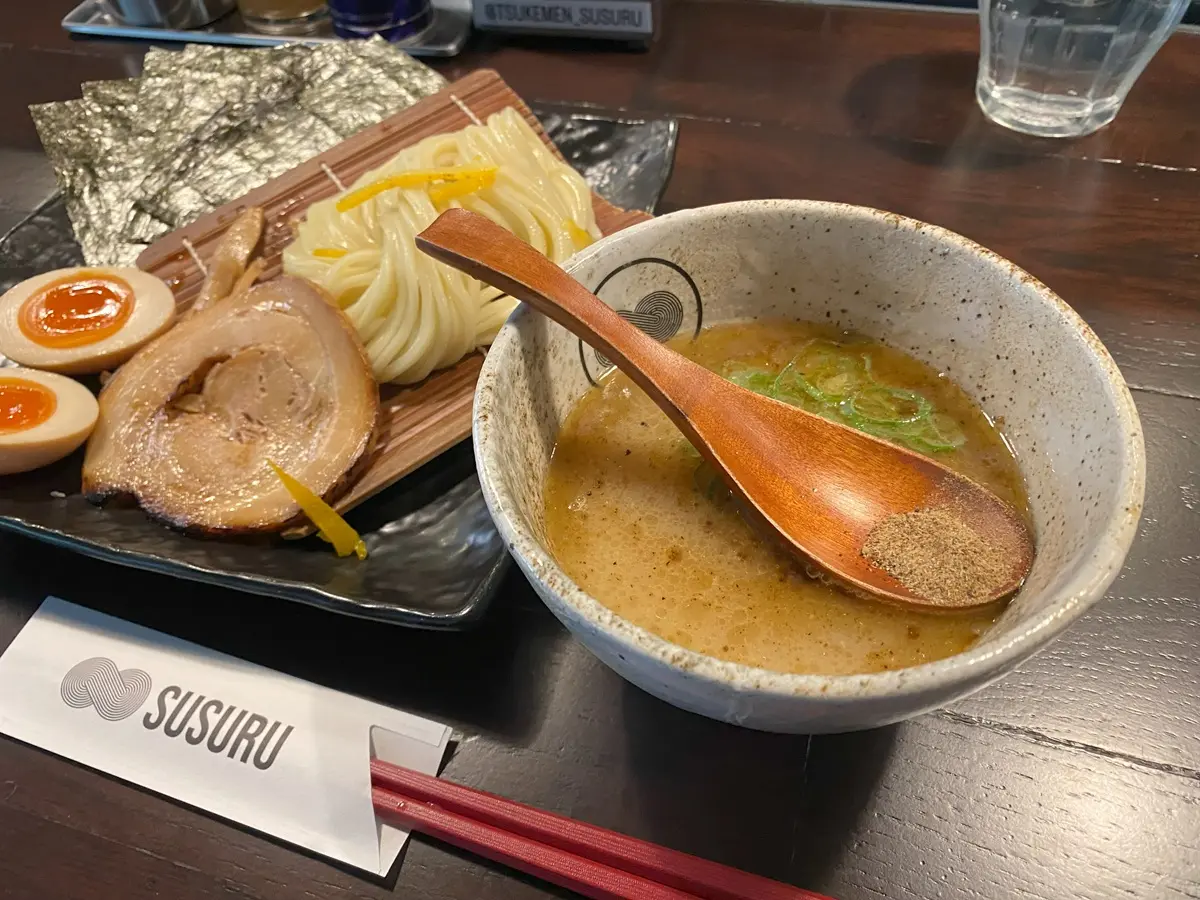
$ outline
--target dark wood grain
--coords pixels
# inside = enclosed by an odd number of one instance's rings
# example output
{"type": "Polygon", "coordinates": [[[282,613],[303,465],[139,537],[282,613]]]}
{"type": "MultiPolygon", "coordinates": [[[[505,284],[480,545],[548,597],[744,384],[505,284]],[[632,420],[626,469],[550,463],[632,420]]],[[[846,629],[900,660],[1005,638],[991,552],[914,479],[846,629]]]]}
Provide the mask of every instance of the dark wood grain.
{"type": "Polygon", "coordinates": [[[1110,757],[1140,761],[1200,780],[1200,653],[1195,652],[1200,630],[1200,606],[1196,603],[1200,549],[1197,508],[1200,504],[1200,456],[1195,449],[1198,411],[1196,401],[1137,390],[1135,397],[1145,434],[1149,475],[1145,507],[1138,535],[1124,569],[1104,599],[1056,643],[999,684],[956,705],[955,711],[982,720],[985,727],[1018,729],[1030,739],[1056,745],[1081,745],[1110,757]]]}
{"type": "MultiPolygon", "coordinates": [[[[587,100],[610,107],[729,123],[771,123],[810,133],[851,136],[946,147],[953,144],[967,126],[984,123],[972,99],[979,41],[974,17],[911,11],[854,9],[786,3],[755,3],[751,12],[717,1],[679,4],[670,16],[667,37],[644,56],[626,53],[556,53],[554,78],[546,79],[546,42],[528,41],[470,51],[447,65],[451,71],[467,71],[484,63],[499,68],[518,93],[550,99],[587,100]]],[[[1047,155],[1195,167],[1200,149],[1200,122],[1178,119],[1179,111],[1194,108],[1198,62],[1189,47],[1196,37],[1179,35],[1167,44],[1142,76],[1115,126],[1078,141],[1045,141],[996,129],[991,138],[997,146],[1036,156],[1047,155]],[[1162,127],[1168,115],[1173,127],[1162,127]]]]}
{"type": "MultiPolygon", "coordinates": [[[[855,138],[812,135],[773,126],[687,121],[681,124],[676,169],[662,211],[708,203],[776,196],[794,196],[867,205],[941,225],[983,244],[1025,268],[1072,304],[1098,333],[1132,385],[1196,396],[1200,359],[1181,350],[1180,342],[1200,342],[1200,310],[1193,282],[1200,262],[1200,220],[1191,212],[1200,197],[1200,174],[1139,169],[1057,157],[1025,157],[1003,167],[980,163],[966,138],[958,161],[941,151],[923,162],[855,138]]],[[[980,147],[990,146],[990,127],[976,135],[980,147]]]]}
{"type": "MultiPolygon", "coordinates": [[[[446,773],[459,781],[847,900],[1194,898],[1200,895],[1200,307],[1200,102],[1200,37],[1176,35],[1150,65],[1114,125],[1080,142],[1036,141],[984,123],[971,98],[977,25],[971,16],[754,3],[681,1],[670,5],[665,38],[647,54],[488,38],[439,68],[451,78],[490,65],[528,100],[568,101],[682,119],[679,154],[665,209],[750,197],[816,197],[878,206],[950,227],[1013,259],[1062,294],[1097,329],[1133,385],[1146,434],[1148,477],[1146,513],[1125,570],[1102,602],[1052,646],[1003,681],[952,707],[891,729],[810,739],[745,732],[674,710],[626,685],[568,637],[514,571],[481,627],[461,635],[402,632],[290,605],[107,567],[13,538],[0,539],[0,646],[5,645],[48,592],[319,682],[443,719],[461,732],[446,773]]],[[[391,878],[376,882],[11,741],[0,740],[0,896],[7,898],[424,898],[454,900],[549,897],[560,894],[420,838],[391,878]]],[[[5,20],[0,52],[0,224],[30,208],[50,181],[24,105],[77,95],[80,81],[136,74],[145,44],[70,40],[56,26],[70,1],[5,20]]]]}

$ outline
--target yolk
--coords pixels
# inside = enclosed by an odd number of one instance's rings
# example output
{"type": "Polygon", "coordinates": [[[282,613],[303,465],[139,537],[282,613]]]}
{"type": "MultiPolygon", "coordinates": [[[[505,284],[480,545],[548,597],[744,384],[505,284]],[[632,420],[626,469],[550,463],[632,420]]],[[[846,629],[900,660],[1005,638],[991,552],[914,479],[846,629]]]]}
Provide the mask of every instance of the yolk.
{"type": "Polygon", "coordinates": [[[47,421],[54,413],[57,407],[57,398],[55,392],[39,383],[13,378],[0,378],[0,434],[7,434],[30,429],[47,421]]]}
{"type": "Polygon", "coordinates": [[[134,305],[133,289],[124,280],[111,275],[85,271],[48,284],[26,301],[20,309],[19,326],[25,336],[37,344],[52,348],[67,348],[83,346],[97,342],[118,332],[128,320],[134,305]]]}

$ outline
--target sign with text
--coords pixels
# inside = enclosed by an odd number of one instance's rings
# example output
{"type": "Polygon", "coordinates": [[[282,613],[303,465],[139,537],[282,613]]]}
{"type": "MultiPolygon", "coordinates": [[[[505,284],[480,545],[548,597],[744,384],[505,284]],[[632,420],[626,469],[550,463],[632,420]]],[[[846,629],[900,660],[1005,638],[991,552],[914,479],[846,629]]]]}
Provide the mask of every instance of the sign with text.
{"type": "Polygon", "coordinates": [[[0,732],[360,869],[386,875],[407,838],[407,833],[376,821],[371,800],[369,762],[372,756],[435,775],[450,737],[446,726],[292,677],[54,598],[47,598],[0,658],[0,732]]]}
{"type": "Polygon", "coordinates": [[[519,32],[538,32],[638,40],[650,38],[654,33],[655,24],[654,5],[650,0],[514,0],[474,0],[474,26],[480,29],[519,32]]]}

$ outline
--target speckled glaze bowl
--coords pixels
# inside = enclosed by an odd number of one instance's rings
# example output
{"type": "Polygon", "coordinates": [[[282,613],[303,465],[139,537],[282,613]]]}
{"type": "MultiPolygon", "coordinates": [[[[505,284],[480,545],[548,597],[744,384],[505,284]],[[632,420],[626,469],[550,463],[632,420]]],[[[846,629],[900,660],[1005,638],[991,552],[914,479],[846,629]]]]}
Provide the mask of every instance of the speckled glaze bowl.
{"type": "Polygon", "coordinates": [[[671,704],[723,721],[767,731],[813,733],[861,729],[898,721],[957,699],[996,679],[1038,650],[1100,598],[1120,569],[1136,530],[1145,491],[1142,431],[1130,394],[1109,354],[1085,323],[1056,295],[1018,267],[953,232],[873,209],[811,201],[750,201],[672,213],[606,238],[572,259],[567,269],[602,298],[660,340],[727,319],[781,317],[830,322],[874,336],[947,372],[992,416],[1001,416],[1026,478],[1037,533],[1038,555],[1025,586],[992,629],[966,653],[922,666],[866,676],[788,675],[731,663],[686,650],[622,619],[572,583],[546,546],[541,490],[557,432],[570,409],[607,365],[571,334],[525,307],[506,323],[486,358],[475,399],[474,442],[483,494],[508,548],[547,606],[595,655],[631,682],[671,704]]]}

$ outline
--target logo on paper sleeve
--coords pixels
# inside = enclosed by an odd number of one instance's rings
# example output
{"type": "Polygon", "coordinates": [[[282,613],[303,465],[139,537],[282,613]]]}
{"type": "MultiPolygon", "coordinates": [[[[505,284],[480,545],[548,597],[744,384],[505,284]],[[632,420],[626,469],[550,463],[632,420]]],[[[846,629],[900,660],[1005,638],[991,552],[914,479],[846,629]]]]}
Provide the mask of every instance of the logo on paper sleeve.
{"type": "MultiPolygon", "coordinates": [[[[251,710],[172,684],[162,688],[141,721],[145,730],[172,739],[181,739],[188,744],[262,770],[271,768],[295,727],[251,710]]],[[[103,719],[114,722],[126,719],[141,709],[151,694],[152,680],[149,674],[139,669],[120,670],[112,659],[96,657],[79,662],[63,678],[60,691],[63,702],[71,708],[82,709],[92,706],[103,719]]]]}
{"type": "Polygon", "coordinates": [[[114,722],[124,720],[137,712],[150,695],[152,684],[150,676],[144,671],[137,669],[120,670],[112,660],[104,657],[96,657],[79,662],[63,678],[60,690],[62,700],[69,707],[83,709],[92,706],[103,719],[114,722]]]}

